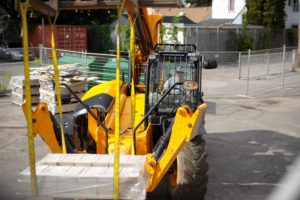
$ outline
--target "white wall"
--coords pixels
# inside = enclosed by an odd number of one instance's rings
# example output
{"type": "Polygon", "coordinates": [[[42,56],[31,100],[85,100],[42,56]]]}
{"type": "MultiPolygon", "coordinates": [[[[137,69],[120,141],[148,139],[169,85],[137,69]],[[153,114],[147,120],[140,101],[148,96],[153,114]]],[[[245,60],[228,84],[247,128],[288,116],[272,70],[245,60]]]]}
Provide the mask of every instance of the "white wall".
{"type": "Polygon", "coordinates": [[[213,0],[212,3],[212,18],[215,19],[234,19],[241,11],[244,7],[246,3],[245,4],[245,0],[235,0],[234,3],[234,10],[232,11],[229,10],[229,0],[213,0]]]}
{"type": "MultiPolygon", "coordinates": [[[[299,21],[300,9],[300,8],[298,8],[299,11],[297,12],[293,12],[293,0],[291,0],[291,4],[289,7],[288,2],[288,0],[286,0],[286,4],[285,8],[286,16],[287,14],[286,19],[285,28],[291,28],[293,24],[294,25],[298,25],[299,21]]],[[[299,3],[298,6],[299,7],[299,3]]]]}

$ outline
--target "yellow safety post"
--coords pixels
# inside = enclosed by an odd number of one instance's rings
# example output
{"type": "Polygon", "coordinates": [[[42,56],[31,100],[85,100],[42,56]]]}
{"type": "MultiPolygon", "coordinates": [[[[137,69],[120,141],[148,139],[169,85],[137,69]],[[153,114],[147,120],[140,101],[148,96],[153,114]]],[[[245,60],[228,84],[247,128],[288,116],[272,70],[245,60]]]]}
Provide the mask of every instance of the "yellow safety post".
{"type": "MultiPolygon", "coordinates": [[[[131,124],[132,130],[134,129],[135,125],[135,35],[134,22],[131,22],[130,25],[131,25],[130,40],[130,56],[132,72],[131,89],[131,124]]],[[[133,139],[133,146],[132,144],[133,154],[135,154],[136,153],[134,147],[134,137],[133,139]]]]}
{"type": "Polygon", "coordinates": [[[29,159],[30,173],[31,181],[31,185],[32,195],[35,196],[37,195],[37,185],[36,176],[35,157],[35,153],[34,142],[32,126],[33,119],[32,118],[31,97],[30,75],[28,51],[28,38],[27,19],[27,15],[26,17],[29,2],[30,1],[26,0],[25,4],[23,7],[22,1],[19,0],[20,9],[22,20],[22,27],[23,35],[22,39],[23,43],[23,51],[24,59],[23,57],[24,65],[25,89],[26,103],[26,111],[27,127],[28,137],[29,159]]]}
{"type": "Polygon", "coordinates": [[[52,55],[54,71],[54,77],[56,92],[57,99],[59,111],[60,123],[61,135],[62,147],[62,151],[65,155],[67,153],[66,148],[64,130],[64,124],[62,114],[62,109],[61,94],[60,85],[59,74],[58,63],[57,59],[55,43],[54,28],[58,15],[56,15],[54,20],[53,23],[52,23],[50,18],[48,18],[51,28],[51,39],[52,51],[52,55]]]}
{"type": "Polygon", "coordinates": [[[116,48],[117,52],[116,59],[116,87],[116,93],[115,114],[115,126],[114,155],[114,182],[113,195],[115,200],[119,199],[119,156],[120,140],[119,136],[120,132],[120,28],[122,11],[124,6],[125,0],[123,0],[121,6],[118,7],[118,23],[116,27],[116,39],[117,37],[116,48]]]}

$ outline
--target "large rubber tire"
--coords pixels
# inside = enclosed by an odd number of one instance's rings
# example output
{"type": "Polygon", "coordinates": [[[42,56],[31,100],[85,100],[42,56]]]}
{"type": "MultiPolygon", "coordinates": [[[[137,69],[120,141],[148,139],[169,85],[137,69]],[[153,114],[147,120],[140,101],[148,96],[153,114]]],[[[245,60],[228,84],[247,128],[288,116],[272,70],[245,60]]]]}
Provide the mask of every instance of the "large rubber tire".
{"type": "MultiPolygon", "coordinates": [[[[208,175],[208,166],[207,157],[206,144],[204,139],[202,135],[196,135],[191,141],[186,144],[184,148],[179,154],[177,158],[177,166],[174,167],[177,173],[176,184],[169,184],[169,192],[171,199],[176,200],[196,200],[194,199],[203,200],[207,191],[208,175]]],[[[206,131],[203,126],[200,131],[206,131]]]]}

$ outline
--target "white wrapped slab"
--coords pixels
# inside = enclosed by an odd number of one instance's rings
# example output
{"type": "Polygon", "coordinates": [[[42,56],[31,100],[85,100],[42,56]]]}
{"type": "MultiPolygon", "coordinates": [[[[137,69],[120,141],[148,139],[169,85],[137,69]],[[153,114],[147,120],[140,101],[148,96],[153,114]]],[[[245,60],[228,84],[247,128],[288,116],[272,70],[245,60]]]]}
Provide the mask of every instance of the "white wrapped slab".
{"type": "MultiPolygon", "coordinates": [[[[17,85],[11,84],[10,87],[11,85],[11,89],[13,93],[17,93],[17,94],[25,96],[25,87],[20,87],[17,85]]],[[[31,90],[31,95],[39,95],[39,86],[33,86],[29,89],[31,90]]]]}
{"type": "MultiPolygon", "coordinates": [[[[22,105],[25,99],[26,99],[25,96],[21,95],[17,93],[12,92],[11,98],[11,102],[18,105],[22,105]]],[[[31,96],[31,102],[32,104],[36,104],[39,103],[39,96],[31,96]]]]}
{"type": "MultiPolygon", "coordinates": [[[[10,80],[10,84],[13,85],[23,88],[21,87],[24,87],[25,83],[24,76],[12,76],[10,80]]],[[[33,86],[39,86],[39,76],[30,76],[30,85],[33,86]]]]}
{"type": "MultiPolygon", "coordinates": [[[[85,82],[81,81],[74,81],[70,82],[65,82],[72,90],[74,92],[81,92],[85,90],[85,82]]],[[[40,82],[40,87],[42,90],[55,91],[54,88],[54,84],[53,80],[45,79],[41,78],[39,84],[40,82]]],[[[66,94],[70,93],[69,92],[64,86],[61,86],[61,93],[66,94]]]]}
{"type": "MultiPolygon", "coordinates": [[[[62,113],[70,112],[74,112],[73,111],[76,107],[79,104],[75,102],[76,103],[64,104],[62,106],[62,113]]],[[[59,113],[59,109],[57,105],[57,104],[48,103],[48,110],[52,112],[54,114],[59,113]]]]}
{"type": "MultiPolygon", "coordinates": [[[[86,199],[90,198],[95,199],[113,199],[113,155],[81,154],[48,154],[47,156],[36,164],[36,170],[38,186],[39,196],[45,196],[63,198],[82,198],[86,199]]],[[[144,166],[145,156],[133,156],[124,155],[120,156],[119,181],[120,199],[144,199],[146,194],[146,188],[148,184],[148,177],[142,177],[141,173],[140,173],[144,166]]],[[[18,182],[19,194],[21,196],[30,196],[30,177],[29,168],[20,173],[18,182]]]]}
{"type": "MultiPolygon", "coordinates": [[[[40,100],[44,102],[53,104],[57,104],[56,93],[57,92],[52,90],[52,91],[40,89],[39,91],[40,95],[40,100]]],[[[71,101],[72,103],[77,102],[78,102],[76,98],[71,94],[70,97],[71,97],[71,101]]],[[[79,98],[81,98],[83,95],[83,93],[76,93],[79,98]]],[[[70,94],[68,93],[62,93],[63,95],[66,94],[70,94]]]]}

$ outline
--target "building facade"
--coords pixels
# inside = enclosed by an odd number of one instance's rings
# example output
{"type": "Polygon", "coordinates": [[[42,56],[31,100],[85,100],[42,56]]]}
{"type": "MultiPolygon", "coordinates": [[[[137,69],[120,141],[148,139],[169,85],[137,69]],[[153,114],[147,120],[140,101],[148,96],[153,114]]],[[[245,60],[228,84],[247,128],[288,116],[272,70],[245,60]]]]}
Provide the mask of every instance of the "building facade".
{"type": "Polygon", "coordinates": [[[242,24],[242,15],[247,11],[246,6],[246,1],[244,0],[213,0],[212,5],[212,19],[229,19],[233,20],[232,24],[242,24]]]}
{"type": "Polygon", "coordinates": [[[298,26],[300,14],[299,11],[299,0],[286,0],[285,13],[286,11],[285,28],[297,28],[298,26]]]}

